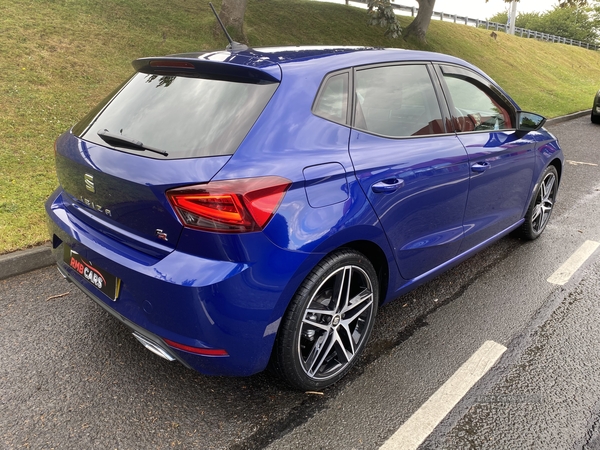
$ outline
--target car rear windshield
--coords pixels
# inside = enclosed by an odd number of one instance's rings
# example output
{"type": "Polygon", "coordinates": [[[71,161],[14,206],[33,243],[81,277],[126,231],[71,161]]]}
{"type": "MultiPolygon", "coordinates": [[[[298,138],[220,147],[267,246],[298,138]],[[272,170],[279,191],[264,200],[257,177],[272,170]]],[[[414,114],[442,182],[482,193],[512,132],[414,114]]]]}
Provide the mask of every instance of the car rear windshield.
{"type": "MultiPolygon", "coordinates": [[[[97,133],[104,132],[138,142],[148,147],[166,152],[168,157],[154,152],[144,152],[143,156],[164,159],[175,159],[233,154],[264,108],[277,88],[277,83],[254,83],[234,82],[225,80],[156,75],[137,73],[133,78],[97,106],[73,128],[73,134],[87,141],[107,146],[106,142],[97,133]]],[[[132,153],[141,152],[116,145],[112,145],[115,149],[132,153]]]]}

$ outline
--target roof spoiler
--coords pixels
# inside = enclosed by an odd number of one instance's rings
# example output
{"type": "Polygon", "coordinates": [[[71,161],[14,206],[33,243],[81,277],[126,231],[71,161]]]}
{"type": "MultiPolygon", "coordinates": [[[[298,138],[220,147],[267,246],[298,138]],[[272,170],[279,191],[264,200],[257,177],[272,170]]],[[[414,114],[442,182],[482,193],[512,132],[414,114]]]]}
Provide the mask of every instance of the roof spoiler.
{"type": "Polygon", "coordinates": [[[140,58],[131,63],[137,72],[153,75],[170,76],[179,76],[195,78],[215,79],[229,81],[259,84],[277,82],[281,80],[267,71],[254,67],[242,64],[246,61],[235,61],[241,58],[247,60],[241,55],[233,55],[228,58],[233,62],[225,61],[216,61],[207,59],[190,57],[173,56],[140,58]]]}

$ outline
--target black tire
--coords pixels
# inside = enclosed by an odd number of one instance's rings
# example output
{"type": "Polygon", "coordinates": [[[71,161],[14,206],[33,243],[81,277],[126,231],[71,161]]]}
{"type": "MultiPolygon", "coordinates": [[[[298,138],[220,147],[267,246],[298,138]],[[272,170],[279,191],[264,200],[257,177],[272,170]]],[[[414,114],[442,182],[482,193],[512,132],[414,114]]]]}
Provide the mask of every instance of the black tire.
{"type": "Polygon", "coordinates": [[[283,318],[276,342],[271,362],[272,369],[293,387],[302,390],[318,390],[328,387],[342,378],[353,366],[362,352],[371,333],[378,307],[379,298],[377,274],[372,264],[364,255],[349,249],[341,249],[324,258],[305,279],[292,300],[283,318]]]}
{"type": "Polygon", "coordinates": [[[545,170],[527,211],[525,221],[519,230],[520,236],[529,240],[533,240],[539,237],[546,227],[551,215],[555,200],[558,187],[558,175],[555,167],[550,164],[545,170]]]}
{"type": "Polygon", "coordinates": [[[591,122],[595,124],[600,124],[600,115],[595,115],[592,111],[591,116],[591,122]]]}

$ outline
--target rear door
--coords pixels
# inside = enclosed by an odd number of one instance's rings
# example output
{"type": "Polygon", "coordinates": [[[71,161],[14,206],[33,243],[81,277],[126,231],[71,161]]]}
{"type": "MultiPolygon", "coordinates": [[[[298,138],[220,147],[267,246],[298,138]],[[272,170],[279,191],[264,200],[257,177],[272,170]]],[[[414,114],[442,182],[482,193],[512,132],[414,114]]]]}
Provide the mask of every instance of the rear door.
{"type": "Polygon", "coordinates": [[[440,75],[448,97],[450,108],[459,138],[469,156],[470,186],[464,221],[465,235],[460,252],[465,251],[505,230],[516,223],[524,216],[527,200],[531,189],[535,158],[535,142],[526,136],[519,138],[515,131],[516,112],[514,107],[494,85],[483,77],[468,69],[452,65],[440,65],[440,75]]]}
{"type": "Polygon", "coordinates": [[[349,147],[356,174],[362,188],[377,214],[393,249],[402,276],[406,279],[416,278],[457,255],[463,236],[463,217],[468,194],[469,168],[467,153],[448,123],[445,104],[438,101],[437,81],[428,63],[415,63],[362,68],[356,69],[354,79],[355,103],[354,124],[349,147]]]}

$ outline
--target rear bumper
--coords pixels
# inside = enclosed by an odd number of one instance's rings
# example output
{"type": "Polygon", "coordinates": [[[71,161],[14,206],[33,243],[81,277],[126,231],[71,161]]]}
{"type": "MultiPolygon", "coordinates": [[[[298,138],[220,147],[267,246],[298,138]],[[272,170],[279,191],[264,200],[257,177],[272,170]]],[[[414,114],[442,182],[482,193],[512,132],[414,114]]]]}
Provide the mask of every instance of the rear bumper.
{"type": "Polygon", "coordinates": [[[280,249],[259,233],[252,233],[250,248],[260,249],[260,258],[255,258],[256,263],[210,260],[175,250],[163,258],[152,257],[103,235],[71,215],[62,203],[60,188],[45,202],[53,253],[61,273],[107,311],[123,323],[148,342],[146,346],[156,353],[164,352],[163,357],[172,357],[188,367],[208,375],[246,376],[263,370],[268,362],[280,321],[289,301],[311,265],[305,253],[280,249]],[[119,295],[114,302],[63,261],[63,250],[65,243],[94,265],[118,277],[122,281],[119,295]],[[165,340],[196,348],[225,350],[228,356],[203,356],[170,347],[165,340]]]}
{"type": "Polygon", "coordinates": [[[107,312],[132,330],[132,333],[144,346],[163,358],[172,361],[177,360],[187,367],[191,368],[183,359],[179,358],[161,338],[140,327],[136,324],[120,314],[110,307],[102,300],[91,292],[79,281],[81,277],[71,277],[69,273],[64,270],[64,264],[58,264],[58,270],[65,279],[75,285],[86,294],[107,312]]]}

